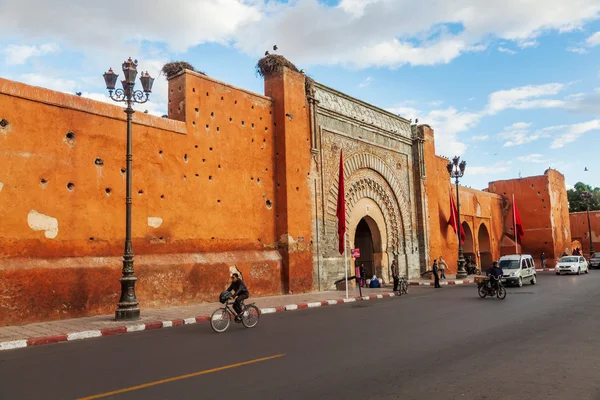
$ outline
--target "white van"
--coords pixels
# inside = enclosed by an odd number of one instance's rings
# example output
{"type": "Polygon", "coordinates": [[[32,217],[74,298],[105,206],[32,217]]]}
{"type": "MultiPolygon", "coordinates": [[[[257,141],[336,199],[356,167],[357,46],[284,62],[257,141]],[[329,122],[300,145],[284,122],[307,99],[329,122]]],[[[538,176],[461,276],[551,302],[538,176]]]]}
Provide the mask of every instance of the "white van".
{"type": "Polygon", "coordinates": [[[531,255],[520,255],[507,255],[503,256],[498,260],[499,266],[503,271],[503,275],[502,282],[508,284],[522,287],[524,283],[536,284],[537,280],[535,264],[531,255]]]}

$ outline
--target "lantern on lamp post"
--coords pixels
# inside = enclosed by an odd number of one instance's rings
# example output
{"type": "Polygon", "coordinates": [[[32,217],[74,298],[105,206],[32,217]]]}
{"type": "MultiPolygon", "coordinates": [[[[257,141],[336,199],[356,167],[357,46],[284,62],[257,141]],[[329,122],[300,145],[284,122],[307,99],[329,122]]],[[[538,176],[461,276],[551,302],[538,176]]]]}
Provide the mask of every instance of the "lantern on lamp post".
{"type": "Polygon", "coordinates": [[[458,279],[467,278],[467,273],[465,269],[465,262],[461,235],[462,227],[461,228],[460,214],[459,181],[464,175],[466,167],[466,161],[460,161],[460,157],[456,156],[452,161],[447,164],[447,169],[451,179],[455,179],[456,189],[457,217],[457,231],[459,247],[458,248],[458,267],[456,277],[458,279]]]}
{"type": "Polygon", "coordinates": [[[135,80],[137,76],[137,60],[134,61],[130,58],[122,64],[122,69],[124,78],[121,82],[123,88],[115,89],[118,75],[113,72],[112,68],[103,75],[110,98],[115,101],[126,103],[127,127],[126,172],[126,219],[125,244],[123,260],[122,276],[120,280],[121,286],[121,294],[115,314],[116,320],[134,320],[140,318],[140,308],[135,293],[135,284],[137,279],[134,275],[134,255],[132,247],[131,231],[132,209],[132,116],[135,111],[132,107],[134,103],[142,104],[148,101],[154,80],[147,72],[141,74],[140,81],[143,90],[135,90],[135,80]]]}

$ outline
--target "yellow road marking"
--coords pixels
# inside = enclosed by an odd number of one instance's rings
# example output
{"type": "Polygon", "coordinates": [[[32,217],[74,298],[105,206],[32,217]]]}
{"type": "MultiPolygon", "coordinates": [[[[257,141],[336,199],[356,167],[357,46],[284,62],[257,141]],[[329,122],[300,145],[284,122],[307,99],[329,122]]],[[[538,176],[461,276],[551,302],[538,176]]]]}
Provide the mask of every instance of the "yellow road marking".
{"type": "Polygon", "coordinates": [[[113,391],[77,399],[78,400],[92,400],[132,391],[159,385],[171,382],[185,379],[198,376],[230,369],[252,364],[279,358],[285,356],[285,354],[278,354],[272,356],[261,358],[215,368],[179,376],[156,381],[113,391]]]}

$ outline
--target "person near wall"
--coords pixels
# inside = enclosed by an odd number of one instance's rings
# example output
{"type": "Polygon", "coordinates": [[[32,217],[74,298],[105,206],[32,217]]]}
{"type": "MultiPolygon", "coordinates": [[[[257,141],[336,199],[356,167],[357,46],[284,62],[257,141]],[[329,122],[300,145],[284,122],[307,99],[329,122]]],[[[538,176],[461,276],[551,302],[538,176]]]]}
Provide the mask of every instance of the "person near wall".
{"type": "Polygon", "coordinates": [[[376,276],[377,275],[373,275],[373,276],[370,282],[370,288],[381,288],[381,285],[379,281],[376,276]]]}
{"type": "Polygon", "coordinates": [[[360,273],[361,279],[360,281],[361,287],[365,287],[366,285],[366,280],[367,272],[364,263],[361,263],[360,266],[360,273]]]}
{"type": "Polygon", "coordinates": [[[393,280],[393,290],[394,292],[398,292],[399,282],[399,268],[396,260],[393,260],[393,261],[390,267],[393,280]]]}
{"type": "Polygon", "coordinates": [[[442,256],[440,256],[439,259],[439,264],[438,262],[440,273],[440,279],[442,279],[446,280],[445,271],[448,266],[442,256]]]}
{"type": "Polygon", "coordinates": [[[434,284],[435,288],[441,288],[440,284],[439,273],[439,269],[438,265],[437,260],[434,260],[433,269],[432,267],[434,278],[434,284]]]}
{"type": "Polygon", "coordinates": [[[545,269],[546,267],[546,257],[544,252],[542,252],[540,259],[541,257],[541,265],[542,269],[545,269]]]}

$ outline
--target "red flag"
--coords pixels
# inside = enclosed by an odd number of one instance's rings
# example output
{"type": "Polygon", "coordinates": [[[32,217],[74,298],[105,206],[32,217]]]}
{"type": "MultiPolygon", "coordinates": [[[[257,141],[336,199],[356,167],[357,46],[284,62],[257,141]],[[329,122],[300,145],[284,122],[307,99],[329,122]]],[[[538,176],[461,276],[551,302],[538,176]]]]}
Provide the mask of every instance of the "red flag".
{"type": "Polygon", "coordinates": [[[339,180],[338,189],[337,206],[336,213],[338,221],[338,225],[339,247],[340,254],[343,254],[345,249],[345,244],[346,220],[345,222],[346,215],[345,200],[344,177],[343,158],[342,154],[342,150],[340,150],[339,180]]]}
{"type": "Polygon", "coordinates": [[[516,204],[516,201],[513,195],[513,207],[514,217],[515,229],[515,233],[518,238],[519,243],[521,243],[524,235],[524,231],[521,218],[516,204]]]}
{"type": "MultiPolygon", "coordinates": [[[[450,217],[448,223],[453,229],[456,235],[458,226],[458,212],[457,207],[452,194],[452,190],[450,186],[450,217]]],[[[464,229],[461,224],[460,228],[461,232],[461,244],[465,244],[464,243],[466,236],[464,229]]]]}

